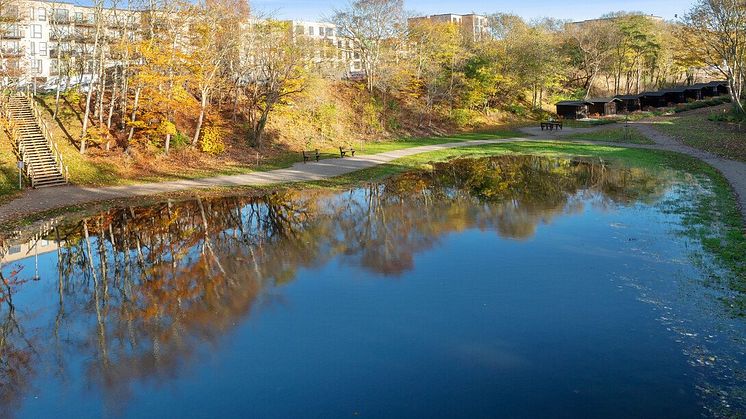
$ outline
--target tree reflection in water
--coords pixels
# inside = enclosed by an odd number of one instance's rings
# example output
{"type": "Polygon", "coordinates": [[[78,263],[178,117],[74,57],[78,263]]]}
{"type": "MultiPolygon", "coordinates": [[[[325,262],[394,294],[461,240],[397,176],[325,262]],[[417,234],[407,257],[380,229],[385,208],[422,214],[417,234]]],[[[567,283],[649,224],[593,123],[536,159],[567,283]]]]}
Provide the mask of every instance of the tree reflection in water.
{"type": "Polygon", "coordinates": [[[640,169],[616,167],[586,160],[519,156],[457,160],[433,165],[432,170],[407,173],[387,181],[343,193],[283,191],[256,198],[239,196],[114,209],[50,230],[41,238],[57,242],[56,313],[45,317],[14,309],[12,296],[23,283],[23,272],[4,271],[0,333],[0,402],[4,411],[10,411],[26,390],[35,365],[53,365],[57,375],[72,381],[81,377],[67,377],[67,358],[85,359],[86,380],[103,389],[111,409],[127,400],[131,384],[145,378],[169,379],[196,355],[200,345],[216,344],[219,337],[247,317],[262,290],[293,280],[298,269],[321,266],[334,257],[383,275],[397,275],[413,268],[415,254],[433,246],[443,234],[474,228],[492,230],[505,237],[517,239],[531,238],[538,225],[566,213],[580,212],[590,196],[594,205],[612,205],[656,201],[669,185],[659,176],[640,169]]]}

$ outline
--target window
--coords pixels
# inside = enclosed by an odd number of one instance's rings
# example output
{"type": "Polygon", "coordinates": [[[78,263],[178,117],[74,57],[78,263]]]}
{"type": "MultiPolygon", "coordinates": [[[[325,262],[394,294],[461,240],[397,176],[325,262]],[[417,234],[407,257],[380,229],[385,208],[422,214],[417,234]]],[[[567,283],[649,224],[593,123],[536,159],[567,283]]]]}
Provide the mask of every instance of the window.
{"type": "Polygon", "coordinates": [[[46,56],[47,54],[47,43],[45,42],[40,42],[39,45],[39,50],[38,52],[40,56],[46,56]]]}
{"type": "Polygon", "coordinates": [[[75,12],[75,14],[74,16],[76,21],[78,22],[82,22],[83,20],[83,13],[81,12],[75,12]]]}
{"type": "Polygon", "coordinates": [[[8,253],[11,254],[15,254],[21,252],[21,246],[19,245],[14,246],[10,247],[8,253]]]}
{"type": "Polygon", "coordinates": [[[43,68],[43,64],[42,60],[36,60],[36,69],[38,73],[42,73],[43,68]]]}
{"type": "Polygon", "coordinates": [[[46,9],[44,8],[38,8],[37,11],[37,19],[40,21],[45,21],[46,19],[46,9]]]}
{"type": "Polygon", "coordinates": [[[32,41],[30,43],[30,53],[31,55],[35,55],[36,53],[35,47],[35,43],[36,42],[32,41]]]}
{"type": "Polygon", "coordinates": [[[34,7],[30,7],[29,10],[29,20],[34,20],[34,14],[35,10],[34,7]]]}
{"type": "Polygon", "coordinates": [[[68,10],[66,9],[54,9],[54,19],[61,22],[64,22],[68,20],[68,10]]]}
{"type": "Polygon", "coordinates": [[[331,37],[333,36],[334,29],[332,28],[326,28],[326,36],[331,37]]]}
{"type": "Polygon", "coordinates": [[[32,29],[32,38],[41,38],[42,36],[41,25],[39,24],[34,24],[30,25],[32,29]]]}
{"type": "Polygon", "coordinates": [[[304,30],[303,26],[296,26],[296,31],[295,29],[296,35],[302,35],[304,34],[304,30]]]}
{"type": "Polygon", "coordinates": [[[310,26],[309,29],[308,35],[313,36],[314,34],[314,27],[310,26]]]}

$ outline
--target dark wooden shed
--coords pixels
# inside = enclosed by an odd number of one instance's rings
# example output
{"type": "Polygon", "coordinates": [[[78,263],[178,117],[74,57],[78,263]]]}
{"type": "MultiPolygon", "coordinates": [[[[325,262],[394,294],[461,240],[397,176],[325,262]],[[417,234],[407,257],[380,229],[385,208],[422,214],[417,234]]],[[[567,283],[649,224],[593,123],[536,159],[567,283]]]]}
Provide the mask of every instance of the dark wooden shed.
{"type": "Polygon", "coordinates": [[[701,98],[703,98],[712,97],[717,95],[717,89],[715,86],[711,85],[708,83],[698,83],[690,86],[690,87],[695,88],[699,88],[701,93],[701,98]]]}
{"type": "Polygon", "coordinates": [[[702,88],[694,85],[690,85],[692,86],[687,86],[683,88],[685,98],[688,100],[700,100],[704,97],[703,96],[702,88]]]}
{"type": "Polygon", "coordinates": [[[633,112],[641,110],[640,95],[618,95],[614,97],[620,100],[620,102],[617,107],[617,111],[629,112],[633,112]]]}
{"type": "Polygon", "coordinates": [[[707,84],[710,86],[715,90],[716,95],[724,95],[728,94],[728,82],[726,81],[714,81],[707,84]]]}
{"type": "Polygon", "coordinates": [[[640,100],[642,110],[649,107],[663,107],[667,105],[664,91],[652,91],[648,92],[643,92],[640,96],[640,100]]]}
{"type": "Polygon", "coordinates": [[[686,101],[685,91],[684,88],[671,88],[662,90],[666,104],[672,104],[685,103],[686,101]]]}
{"type": "Polygon", "coordinates": [[[557,114],[561,117],[567,119],[578,119],[587,117],[589,113],[589,107],[593,103],[586,101],[574,101],[563,101],[556,103],[557,114]]]}
{"type": "Polygon", "coordinates": [[[609,98],[595,98],[587,100],[592,104],[589,107],[589,111],[591,115],[615,115],[617,112],[617,104],[622,101],[614,97],[609,98]]]}

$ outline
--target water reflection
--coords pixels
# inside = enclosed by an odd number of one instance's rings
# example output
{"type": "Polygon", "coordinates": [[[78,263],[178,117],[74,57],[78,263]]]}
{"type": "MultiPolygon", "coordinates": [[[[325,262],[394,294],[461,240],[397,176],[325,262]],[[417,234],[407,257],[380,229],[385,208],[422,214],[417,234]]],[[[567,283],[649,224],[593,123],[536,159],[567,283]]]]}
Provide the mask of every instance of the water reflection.
{"type": "Polygon", "coordinates": [[[432,247],[447,234],[475,228],[492,231],[507,239],[526,240],[535,236],[538,226],[565,214],[581,213],[589,202],[601,209],[641,202],[655,203],[670,185],[663,176],[640,169],[610,166],[601,161],[521,156],[457,160],[343,193],[283,191],[260,197],[231,197],[170,202],[144,207],[117,208],[66,224],[53,226],[31,238],[22,234],[4,241],[1,300],[0,349],[0,404],[4,412],[13,411],[30,390],[35,376],[49,374],[70,381],[82,380],[102,390],[110,410],[116,411],[126,404],[134,384],[145,379],[168,381],[178,376],[181,368],[196,357],[200,347],[212,344],[248,317],[262,291],[292,281],[300,269],[319,267],[334,258],[384,276],[398,276],[414,268],[414,255],[432,247]],[[31,286],[36,274],[29,269],[32,263],[18,264],[19,255],[34,256],[40,252],[57,255],[53,266],[41,269],[41,283],[54,284],[53,302],[46,293],[25,298],[23,308],[15,296],[31,286]],[[70,363],[82,364],[83,376],[78,376],[70,363]]]}

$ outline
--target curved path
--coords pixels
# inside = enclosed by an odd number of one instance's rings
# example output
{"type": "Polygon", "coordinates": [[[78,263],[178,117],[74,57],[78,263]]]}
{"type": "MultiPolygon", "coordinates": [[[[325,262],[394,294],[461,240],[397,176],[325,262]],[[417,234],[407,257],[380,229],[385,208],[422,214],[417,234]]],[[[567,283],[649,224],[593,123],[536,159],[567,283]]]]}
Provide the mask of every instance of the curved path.
{"type": "MultiPolygon", "coordinates": [[[[264,185],[321,180],[384,164],[403,157],[451,148],[526,141],[540,141],[553,140],[552,136],[536,138],[514,138],[487,140],[476,140],[415,147],[403,149],[372,155],[364,155],[352,158],[338,159],[326,159],[319,162],[297,163],[290,168],[244,174],[165,182],[105,187],[84,187],[72,185],[61,187],[31,190],[26,191],[18,198],[0,207],[0,222],[5,222],[41,211],[113,199],[157,194],[203,188],[239,186],[264,185]]],[[[674,151],[692,156],[707,162],[720,171],[731,184],[737,196],[741,211],[746,221],[746,163],[728,160],[710,154],[684,145],[675,140],[656,131],[652,126],[643,123],[639,123],[635,126],[654,141],[654,145],[563,140],[565,142],[635,148],[642,148],[674,151]]]]}

